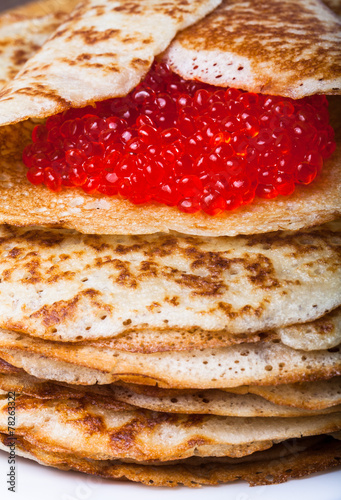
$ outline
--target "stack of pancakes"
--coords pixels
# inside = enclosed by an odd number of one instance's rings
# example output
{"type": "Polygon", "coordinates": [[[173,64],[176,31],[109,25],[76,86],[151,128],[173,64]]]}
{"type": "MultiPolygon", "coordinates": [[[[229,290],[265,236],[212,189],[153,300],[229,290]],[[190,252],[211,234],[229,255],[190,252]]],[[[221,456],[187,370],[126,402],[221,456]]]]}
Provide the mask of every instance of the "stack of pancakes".
{"type": "Polygon", "coordinates": [[[177,485],[211,484],[243,478],[254,484],[274,482],[337,465],[341,442],[329,435],[341,429],[340,324],[340,225],[334,222],[308,230],[268,233],[255,236],[207,238],[174,234],[158,234],[147,236],[93,236],[71,231],[6,227],[1,230],[1,323],[0,340],[2,405],[0,428],[6,447],[7,411],[7,391],[17,392],[17,452],[57,467],[78,469],[108,477],[125,477],[150,484],[177,485]]]}
{"type": "MultiPolygon", "coordinates": [[[[23,178],[22,148],[34,125],[31,121],[1,127],[0,216],[0,422],[1,449],[7,450],[13,438],[8,435],[8,392],[16,392],[16,454],[62,469],[72,469],[113,479],[127,479],[153,485],[194,486],[245,479],[252,485],[276,483],[341,465],[341,286],[340,163],[341,154],[340,97],[332,97],[330,106],[338,147],[333,156],[327,161],[319,178],[308,187],[299,186],[291,196],[259,201],[218,218],[198,214],[188,215],[171,208],[154,205],[134,206],[125,200],[87,195],[77,191],[50,192],[43,186],[32,186],[23,178]]],[[[186,29],[165,55],[173,65],[180,53],[186,29]]],[[[4,102],[19,84],[2,92],[4,102]]],[[[190,47],[193,25],[184,46],[190,47]]],[[[284,84],[280,78],[272,87],[284,84]]]]}

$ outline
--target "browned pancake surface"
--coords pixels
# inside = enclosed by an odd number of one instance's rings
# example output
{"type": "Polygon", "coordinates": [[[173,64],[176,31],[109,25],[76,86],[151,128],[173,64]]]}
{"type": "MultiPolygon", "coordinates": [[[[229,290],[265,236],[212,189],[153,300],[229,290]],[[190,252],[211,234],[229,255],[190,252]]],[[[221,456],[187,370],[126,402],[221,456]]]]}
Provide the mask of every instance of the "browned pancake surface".
{"type": "MultiPolygon", "coordinates": [[[[126,480],[138,482],[148,485],[174,487],[182,485],[190,487],[199,487],[203,485],[214,485],[241,480],[247,481],[251,486],[282,483],[290,479],[298,478],[340,466],[341,442],[328,437],[317,439],[313,438],[302,438],[298,441],[287,441],[264,452],[257,452],[252,455],[250,460],[232,459],[215,459],[193,463],[193,459],[179,463],[158,466],[118,461],[98,461],[83,459],[76,455],[71,453],[47,451],[44,445],[30,443],[21,436],[16,441],[19,455],[62,470],[74,470],[113,480],[126,480]]],[[[11,439],[5,434],[1,434],[1,448],[7,451],[7,447],[11,445],[11,439]]]]}
{"type": "Polygon", "coordinates": [[[166,60],[177,73],[188,79],[196,79],[215,85],[235,87],[254,92],[288,96],[296,99],[316,93],[341,94],[341,24],[339,18],[318,0],[289,0],[284,3],[280,0],[256,0],[250,1],[226,0],[213,13],[178,35],[166,54],[166,60]]]}

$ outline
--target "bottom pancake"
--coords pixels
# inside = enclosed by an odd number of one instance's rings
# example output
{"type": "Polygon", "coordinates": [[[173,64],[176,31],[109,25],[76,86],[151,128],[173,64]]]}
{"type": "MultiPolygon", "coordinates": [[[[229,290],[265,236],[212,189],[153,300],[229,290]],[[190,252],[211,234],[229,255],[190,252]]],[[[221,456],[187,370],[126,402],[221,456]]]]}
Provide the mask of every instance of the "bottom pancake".
{"type": "MultiPolygon", "coordinates": [[[[321,472],[341,465],[341,441],[328,436],[320,436],[316,438],[303,438],[295,440],[289,440],[275,446],[270,450],[255,453],[243,459],[207,459],[196,463],[192,458],[177,463],[157,465],[152,464],[127,463],[122,461],[104,460],[91,460],[79,457],[74,454],[65,453],[47,452],[38,444],[33,444],[20,437],[16,438],[16,451],[17,455],[34,460],[43,465],[50,466],[64,470],[73,470],[113,480],[128,480],[154,486],[161,486],[174,487],[181,485],[192,487],[199,487],[203,485],[213,485],[241,480],[247,481],[252,486],[282,483],[290,479],[305,477],[316,472],[321,472]]],[[[12,440],[7,434],[0,434],[0,449],[9,450],[12,440]]]]}

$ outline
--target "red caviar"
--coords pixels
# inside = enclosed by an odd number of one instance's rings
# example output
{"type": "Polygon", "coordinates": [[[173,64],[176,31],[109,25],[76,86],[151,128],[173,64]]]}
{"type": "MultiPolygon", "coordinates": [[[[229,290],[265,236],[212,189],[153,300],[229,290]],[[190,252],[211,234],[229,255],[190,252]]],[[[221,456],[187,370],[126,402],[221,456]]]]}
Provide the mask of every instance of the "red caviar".
{"type": "Polygon", "coordinates": [[[310,184],[322,168],[323,160],[329,157],[335,149],[334,132],[329,123],[326,96],[313,96],[295,101],[288,98],[250,93],[231,88],[226,89],[192,81],[185,81],[176,75],[164,64],[154,64],[142,83],[126,97],[111,99],[80,109],[72,109],[47,119],[46,123],[35,127],[32,134],[33,142],[26,147],[22,159],[28,168],[27,177],[32,184],[44,184],[53,191],[58,191],[63,187],[80,187],[87,193],[101,193],[109,196],[120,195],[135,204],[154,201],[171,206],[177,206],[183,212],[192,213],[202,210],[211,216],[252,202],[255,196],[266,198],[292,194],[296,184],[310,184]]]}

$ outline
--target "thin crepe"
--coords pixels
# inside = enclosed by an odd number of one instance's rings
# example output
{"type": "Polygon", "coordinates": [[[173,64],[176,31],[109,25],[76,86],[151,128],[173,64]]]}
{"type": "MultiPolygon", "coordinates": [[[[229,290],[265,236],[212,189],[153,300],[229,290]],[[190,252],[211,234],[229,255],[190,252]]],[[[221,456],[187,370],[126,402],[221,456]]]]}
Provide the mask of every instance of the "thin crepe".
{"type": "Polygon", "coordinates": [[[161,396],[158,389],[144,386],[129,386],[121,387],[117,385],[101,386],[81,386],[63,385],[30,376],[21,371],[13,374],[0,373],[0,390],[5,394],[10,391],[35,397],[39,399],[78,399],[95,396],[99,404],[103,403],[116,406],[118,402],[124,403],[121,409],[134,409],[134,407],[164,412],[194,414],[207,414],[240,417],[287,417],[310,416],[341,411],[341,395],[339,405],[334,405],[318,410],[309,410],[274,404],[258,396],[250,394],[234,394],[218,390],[200,391],[173,391],[161,390],[161,396]]]}
{"type": "Polygon", "coordinates": [[[236,345],[225,348],[205,349],[177,352],[166,352],[147,354],[124,352],[108,348],[97,348],[85,345],[53,342],[18,334],[0,331],[0,357],[9,363],[24,370],[28,373],[40,378],[75,384],[91,385],[96,384],[109,384],[119,380],[127,382],[168,388],[189,389],[197,388],[202,389],[236,387],[243,385],[272,385],[328,379],[341,374],[341,361],[340,346],[330,350],[314,351],[305,351],[295,350],[276,342],[236,345]]]}
{"type": "Polygon", "coordinates": [[[313,320],[341,304],[340,222],[297,233],[280,233],[230,238],[203,238],[177,235],[121,236],[88,236],[63,231],[25,228],[21,229],[0,227],[0,327],[52,340],[75,341],[114,337],[129,330],[164,329],[188,329],[196,326],[204,330],[245,334],[313,320]]]}
{"type": "Polygon", "coordinates": [[[27,3],[20,5],[15,8],[10,10],[10,13],[22,15],[26,17],[36,18],[44,15],[51,14],[62,11],[69,14],[76,6],[79,2],[79,0],[58,0],[56,3],[56,0],[35,0],[35,1],[27,3]]]}
{"type": "MultiPolygon", "coordinates": [[[[17,225],[46,225],[73,228],[85,233],[110,234],[141,234],[173,230],[194,234],[210,236],[245,234],[251,234],[286,229],[296,230],[329,221],[341,215],[341,171],[340,167],[341,145],[325,165],[321,175],[310,186],[298,186],[292,196],[266,200],[256,199],[253,203],[218,217],[212,217],[200,212],[196,214],[184,214],[174,207],[168,207],[150,203],[142,207],[134,205],[128,201],[113,197],[87,195],[79,189],[65,190],[59,193],[53,193],[43,186],[33,186],[26,180],[26,169],[21,161],[23,147],[29,142],[33,125],[30,121],[14,126],[1,128],[0,135],[1,160],[0,167],[0,194],[2,201],[0,209],[0,222],[17,225]]],[[[341,98],[331,99],[332,124],[336,132],[337,142],[341,143],[340,108],[341,98]]]]}
{"type": "Polygon", "coordinates": [[[296,349],[308,350],[323,349],[330,349],[340,344],[341,342],[341,308],[339,308],[313,322],[278,329],[278,335],[282,343],[296,349]]]}
{"type": "Polygon", "coordinates": [[[0,89],[7,83],[13,79],[26,61],[35,54],[40,47],[46,41],[48,37],[65,19],[66,15],[62,10],[61,11],[32,19],[32,18],[15,14],[7,14],[0,16],[0,48],[1,52],[0,65],[0,89]]]}
{"type": "Polygon", "coordinates": [[[267,400],[279,405],[287,405],[305,409],[317,410],[322,409],[334,404],[340,404],[341,392],[341,377],[335,377],[329,380],[320,380],[312,382],[300,382],[293,384],[283,384],[271,386],[253,386],[230,388],[225,390],[230,391],[240,394],[252,394],[259,395],[267,400]]]}
{"type": "MultiPolygon", "coordinates": [[[[285,384],[274,386],[245,386],[216,390],[192,390],[163,389],[159,387],[133,384],[119,383],[102,386],[97,385],[89,386],[72,385],[63,383],[56,383],[49,380],[40,379],[27,374],[24,370],[15,367],[0,359],[0,389],[7,394],[9,390],[44,399],[84,397],[85,392],[89,394],[94,393],[105,397],[107,401],[123,401],[128,398],[126,405],[127,409],[132,403],[131,398],[142,396],[156,400],[165,399],[176,405],[179,399],[185,396],[197,402],[200,400],[203,413],[214,413],[210,402],[212,397],[233,404],[224,406],[232,417],[241,409],[246,413],[239,416],[261,416],[259,410],[263,410],[262,416],[273,416],[272,412],[276,409],[277,416],[288,416],[288,412],[299,410],[324,410],[333,407],[333,411],[339,411],[338,408],[341,404],[341,377],[334,377],[328,380],[291,384],[285,384]],[[234,394],[243,396],[260,394],[255,408],[252,404],[253,399],[228,399],[234,394]],[[269,415],[264,414],[264,400],[272,402],[274,406],[265,408],[270,409],[269,415]],[[222,395],[223,391],[230,394],[222,395]]],[[[187,409],[182,412],[187,414],[187,409]]]]}
{"type": "Polygon", "coordinates": [[[154,0],[143,0],[128,3],[123,0],[86,0],[76,7],[65,23],[61,25],[37,53],[25,64],[20,72],[0,93],[0,126],[34,117],[46,117],[72,107],[81,107],[106,98],[124,96],[135,88],[148,71],[156,55],[165,50],[178,31],[187,27],[203,17],[217,6],[222,0],[170,0],[166,1],[154,0]]]}
{"type": "MultiPolygon", "coordinates": [[[[189,390],[178,391],[170,389],[161,389],[154,387],[131,385],[121,387],[115,385],[109,386],[115,399],[122,402],[155,411],[162,411],[175,413],[206,414],[225,415],[243,417],[243,416],[282,417],[305,416],[316,414],[340,411],[341,405],[341,386],[339,378],[338,389],[335,390],[336,383],[332,380],[324,381],[327,394],[323,394],[317,387],[315,394],[320,396],[320,408],[314,410],[295,407],[296,403],[293,396],[288,402],[290,406],[272,403],[261,397],[254,394],[234,394],[226,390],[203,390],[199,391],[189,390]],[[332,403],[336,405],[323,407],[332,403]]],[[[259,387],[261,395],[263,388],[266,395],[266,387],[259,387]]],[[[269,386],[269,390],[273,389],[275,393],[278,386],[273,387],[269,386]]],[[[4,387],[1,379],[0,387],[4,387]]],[[[314,382],[309,384],[313,386],[314,382]]]]}
{"type": "MultiPolygon", "coordinates": [[[[103,460],[119,458],[138,460],[158,460],[162,461],[181,459],[193,456],[220,456],[241,457],[259,450],[270,448],[274,443],[288,439],[341,431],[341,413],[335,413],[317,416],[267,419],[262,417],[252,418],[226,417],[207,415],[189,415],[152,412],[141,409],[127,411],[111,408],[106,408],[105,404],[97,404],[95,395],[91,399],[90,403],[88,399],[44,400],[18,394],[16,398],[16,435],[22,436],[31,443],[42,442],[46,443],[46,447],[67,451],[89,459],[103,460]]],[[[0,432],[8,432],[8,400],[4,396],[0,402],[0,432]]]]}
{"type": "Polygon", "coordinates": [[[218,331],[206,331],[199,328],[194,328],[179,330],[172,329],[154,330],[149,329],[137,330],[131,329],[112,339],[87,341],[80,344],[96,348],[109,348],[119,351],[136,352],[144,354],[171,351],[188,351],[207,348],[226,347],[231,345],[255,342],[280,342],[294,349],[307,350],[319,350],[330,349],[337,346],[341,343],[341,328],[340,323],[341,309],[340,307],[316,320],[308,323],[298,324],[264,332],[236,334],[228,333],[224,330],[218,331]]]}
{"type": "MultiPolygon", "coordinates": [[[[268,401],[280,406],[289,406],[292,408],[312,410],[320,410],[341,404],[341,377],[336,376],[328,380],[316,380],[313,382],[300,382],[289,384],[244,386],[207,390],[179,389],[166,389],[155,386],[146,386],[142,385],[121,383],[105,386],[100,389],[116,390],[117,386],[121,387],[129,392],[154,398],[167,398],[171,399],[187,395],[194,395],[201,399],[209,399],[211,394],[219,394],[223,391],[236,394],[243,395],[251,394],[258,395],[268,401]]],[[[23,373],[19,368],[11,367],[12,370],[19,370],[22,377],[23,373]]],[[[15,375],[15,371],[10,373],[15,375]]]]}
{"type": "MultiPolygon", "coordinates": [[[[271,419],[275,417],[291,417],[310,416],[337,412],[341,412],[341,404],[318,410],[312,410],[300,409],[287,406],[276,405],[258,396],[252,394],[240,395],[218,390],[200,391],[193,391],[182,394],[175,395],[148,395],[148,387],[146,392],[135,391],[130,388],[121,387],[112,385],[112,395],[116,400],[142,408],[148,409],[153,411],[188,414],[205,414],[240,417],[267,417],[271,419]]],[[[0,387],[4,386],[0,378],[0,387]]]]}
{"type": "Polygon", "coordinates": [[[323,4],[324,3],[334,12],[338,15],[340,16],[341,14],[341,4],[340,0],[323,0],[323,4]]]}
{"type": "Polygon", "coordinates": [[[341,94],[341,23],[339,18],[318,0],[308,0],[303,3],[299,0],[288,0],[284,3],[280,0],[245,1],[235,0],[225,0],[213,13],[190,28],[179,34],[166,53],[165,59],[172,69],[186,79],[199,80],[209,84],[234,87],[253,92],[286,96],[296,99],[317,93],[332,94],[341,94]]]}
{"type": "MultiPolygon", "coordinates": [[[[18,455],[38,462],[43,465],[55,467],[64,470],[74,470],[113,480],[128,480],[142,483],[151,486],[161,486],[174,487],[182,485],[190,487],[199,487],[203,485],[213,485],[240,480],[245,480],[249,482],[250,486],[281,483],[293,478],[298,478],[339,466],[341,446],[340,442],[329,437],[313,438],[302,438],[294,441],[288,440],[273,447],[269,450],[255,453],[245,459],[223,459],[212,461],[208,459],[204,462],[198,464],[186,461],[158,466],[150,465],[141,465],[137,463],[125,463],[121,461],[96,461],[83,459],[75,454],[46,451],[45,446],[40,444],[33,445],[20,436],[16,438],[16,450],[18,455]]],[[[0,448],[8,452],[12,442],[11,438],[5,434],[0,434],[0,448]]]]}
{"type": "MultiPolygon", "coordinates": [[[[316,320],[311,322],[289,326],[265,332],[234,334],[228,333],[224,330],[215,332],[194,328],[179,330],[172,329],[154,330],[148,328],[140,331],[131,329],[112,339],[86,341],[77,343],[86,347],[111,349],[118,351],[134,352],[144,354],[174,351],[187,351],[210,348],[226,347],[238,344],[258,342],[280,342],[294,349],[307,350],[318,350],[331,349],[341,343],[341,330],[340,325],[341,309],[340,307],[316,320]]],[[[16,338],[12,332],[0,329],[2,338],[16,338]]]]}

